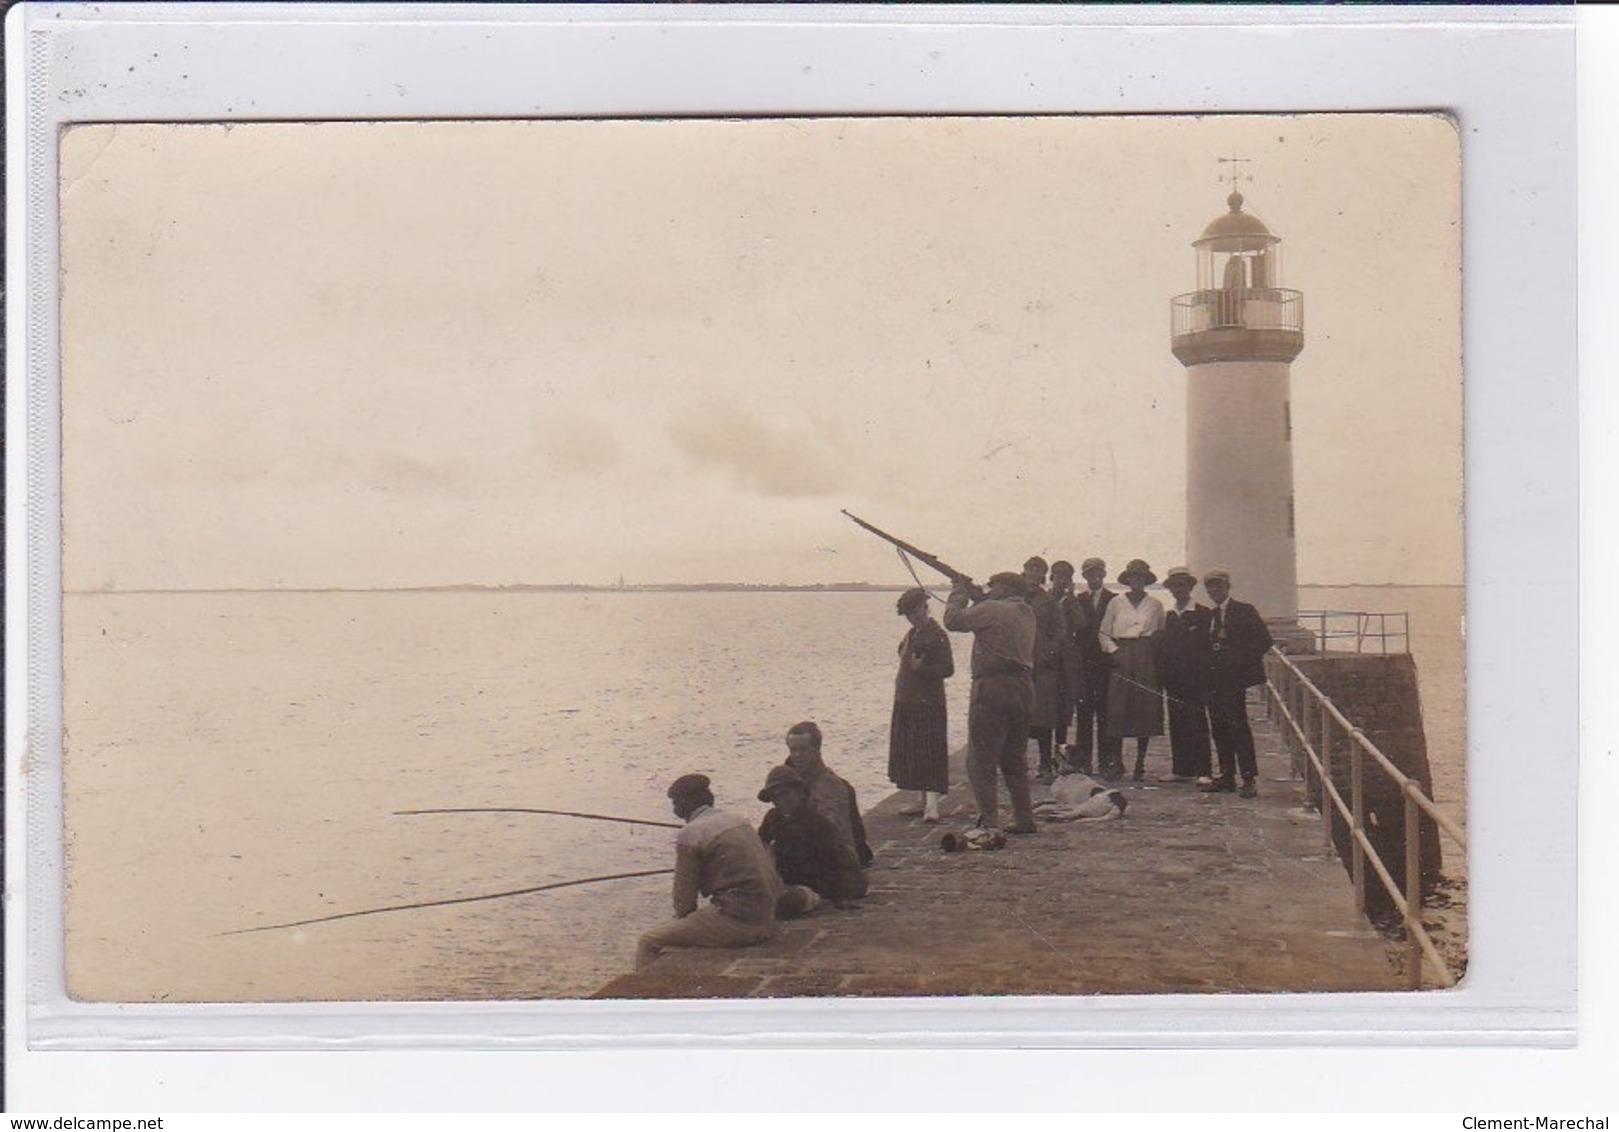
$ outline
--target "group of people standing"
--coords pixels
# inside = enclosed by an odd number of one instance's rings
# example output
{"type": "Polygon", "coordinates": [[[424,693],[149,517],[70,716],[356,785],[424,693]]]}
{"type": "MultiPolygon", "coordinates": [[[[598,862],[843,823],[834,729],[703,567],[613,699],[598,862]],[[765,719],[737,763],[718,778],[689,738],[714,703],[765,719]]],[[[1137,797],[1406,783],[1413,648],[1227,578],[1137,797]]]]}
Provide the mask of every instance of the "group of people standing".
{"type": "MultiPolygon", "coordinates": [[[[956,672],[948,630],[973,634],[967,768],[980,828],[1012,834],[1036,833],[1026,749],[1032,739],[1041,753],[1036,779],[1050,785],[1059,773],[1094,773],[1110,783],[1125,777],[1124,740],[1136,741],[1133,779],[1142,781],[1150,738],[1163,734],[1166,703],[1172,766],[1160,781],[1198,783],[1201,790],[1256,797],[1257,765],[1246,710],[1246,689],[1264,681],[1263,658],[1273,641],[1257,609],[1230,597],[1230,575],[1211,569],[1200,579],[1212,606],[1193,601],[1197,577],[1178,566],[1164,578],[1172,605],[1146,592],[1158,580],[1146,561],[1132,560],[1116,578],[1124,593],[1107,588],[1107,565],[1097,557],[1082,562],[1079,588],[1070,563],[1048,563],[1033,556],[1019,573],[996,573],[981,591],[967,578],[957,578],[945,604],[942,627],[929,613],[930,595],[920,587],[902,593],[895,608],[910,624],[900,643],[890,734],[889,777],[901,791],[917,791],[917,803],[906,811],[937,823],[941,798],[949,791],[946,682],[956,672]],[[1012,823],[1000,826],[999,782],[1011,797],[1012,823]]],[[[873,860],[855,790],[825,764],[819,725],[806,720],[788,729],[786,762],[770,770],[758,797],[772,806],[757,830],[739,816],[718,810],[707,775],[684,774],[667,789],[674,813],[685,822],[677,837],[673,895],[675,918],[641,936],[636,965],[644,967],[670,948],[741,946],[771,939],[781,921],[805,915],[826,900],[840,907],[868,892],[866,868],[873,860]]]]}
{"type": "Polygon", "coordinates": [[[920,791],[925,820],[938,820],[938,798],[948,787],[944,681],[955,671],[946,630],[973,633],[968,730],[968,772],[982,827],[999,828],[997,779],[1004,780],[1014,813],[1005,833],[1035,833],[1027,760],[1030,739],[1039,747],[1038,781],[1049,785],[1062,772],[1094,773],[1109,783],[1125,777],[1124,740],[1135,739],[1134,781],[1144,781],[1150,739],[1165,733],[1166,704],[1172,764],[1160,781],[1195,783],[1204,791],[1257,796],[1257,765],[1246,710],[1246,689],[1264,682],[1263,658],[1274,642],[1256,608],[1231,598],[1231,576],[1223,569],[1208,570],[1201,580],[1212,606],[1192,600],[1199,578],[1178,566],[1164,578],[1172,605],[1146,592],[1158,579],[1146,562],[1133,559],[1117,577],[1122,593],[1106,586],[1107,566],[1101,558],[1084,559],[1076,588],[1073,566],[1063,561],[1048,563],[1032,556],[1019,573],[997,573],[981,592],[967,578],[957,579],[946,602],[942,628],[927,613],[928,594],[918,587],[900,596],[897,610],[912,623],[901,644],[890,745],[890,778],[900,789],[920,791]]]}

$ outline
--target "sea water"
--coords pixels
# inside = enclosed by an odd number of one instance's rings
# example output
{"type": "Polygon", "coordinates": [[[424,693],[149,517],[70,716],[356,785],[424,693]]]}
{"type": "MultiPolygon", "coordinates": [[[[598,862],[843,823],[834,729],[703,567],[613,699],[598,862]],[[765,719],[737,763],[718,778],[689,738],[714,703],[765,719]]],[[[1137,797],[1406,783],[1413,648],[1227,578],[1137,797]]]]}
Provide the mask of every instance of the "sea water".
{"type": "MultiPolygon", "coordinates": [[[[64,667],[67,966],[70,994],[94,1000],[207,1001],[514,999],[582,996],[631,966],[636,935],[669,915],[667,876],[611,880],[527,895],[373,914],[263,932],[244,929],[400,905],[451,900],[672,865],[673,829],[533,814],[402,815],[408,809],[529,807],[674,822],[663,789],[682,772],[708,773],[721,806],[757,820],[766,807],[755,798],[792,722],[813,718],[826,734],[825,758],[869,807],[887,793],[886,742],[897,645],[905,627],[888,592],[453,592],[72,594],[64,598],[64,667]]],[[[1410,612],[1438,799],[1463,818],[1461,590],[1373,588],[1302,591],[1303,606],[1410,612]]],[[[949,683],[952,746],[964,743],[970,638],[954,637],[959,675],[949,683]]]]}

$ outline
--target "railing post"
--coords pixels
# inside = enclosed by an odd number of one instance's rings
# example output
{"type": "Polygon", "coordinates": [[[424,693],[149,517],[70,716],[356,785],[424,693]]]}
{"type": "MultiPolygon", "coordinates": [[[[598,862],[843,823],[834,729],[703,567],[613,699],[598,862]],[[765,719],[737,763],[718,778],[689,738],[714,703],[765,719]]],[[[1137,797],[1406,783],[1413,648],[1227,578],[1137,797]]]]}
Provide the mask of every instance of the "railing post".
{"type": "Polygon", "coordinates": [[[1363,916],[1367,910],[1364,848],[1360,839],[1364,834],[1365,822],[1365,813],[1363,783],[1363,752],[1359,741],[1360,729],[1356,728],[1349,733],[1351,772],[1351,804],[1353,819],[1351,838],[1352,850],[1352,873],[1357,911],[1363,916]]]}
{"type": "MultiPolygon", "coordinates": [[[[1287,690],[1292,674],[1286,663],[1276,665],[1277,680],[1270,684],[1275,707],[1282,710],[1278,713],[1287,716],[1287,690]]],[[[1296,776],[1303,755],[1293,729],[1297,721],[1296,716],[1291,716],[1287,725],[1282,730],[1291,765],[1296,776]]]]}
{"type": "Polygon", "coordinates": [[[1300,738],[1301,744],[1307,748],[1310,742],[1311,729],[1309,723],[1309,712],[1312,702],[1306,691],[1302,680],[1296,679],[1294,683],[1295,717],[1299,723],[1301,734],[1300,738]]]}
{"type": "Polygon", "coordinates": [[[1329,853],[1336,854],[1333,839],[1333,820],[1335,808],[1327,787],[1331,780],[1332,758],[1332,747],[1330,730],[1324,728],[1321,732],[1321,741],[1318,746],[1318,751],[1321,767],[1318,772],[1319,804],[1322,816],[1322,830],[1325,849],[1329,853]]]}
{"type": "Polygon", "coordinates": [[[1419,807],[1413,794],[1407,788],[1403,793],[1404,802],[1406,963],[1408,988],[1415,991],[1421,988],[1423,955],[1418,933],[1422,910],[1420,837],[1421,831],[1419,807]]]}

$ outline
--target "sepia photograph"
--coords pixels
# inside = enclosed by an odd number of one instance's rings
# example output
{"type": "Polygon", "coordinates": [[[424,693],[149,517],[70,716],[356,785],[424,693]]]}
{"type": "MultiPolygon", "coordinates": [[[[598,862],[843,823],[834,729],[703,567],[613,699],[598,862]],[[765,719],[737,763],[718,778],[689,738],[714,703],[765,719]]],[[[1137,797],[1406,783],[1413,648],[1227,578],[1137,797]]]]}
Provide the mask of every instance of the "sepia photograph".
{"type": "Polygon", "coordinates": [[[77,124],[59,139],[63,922],[66,994],[87,1003],[260,1003],[1430,993],[1462,984],[1469,958],[1464,592],[1461,133],[1441,113],[715,117],[77,124]]]}

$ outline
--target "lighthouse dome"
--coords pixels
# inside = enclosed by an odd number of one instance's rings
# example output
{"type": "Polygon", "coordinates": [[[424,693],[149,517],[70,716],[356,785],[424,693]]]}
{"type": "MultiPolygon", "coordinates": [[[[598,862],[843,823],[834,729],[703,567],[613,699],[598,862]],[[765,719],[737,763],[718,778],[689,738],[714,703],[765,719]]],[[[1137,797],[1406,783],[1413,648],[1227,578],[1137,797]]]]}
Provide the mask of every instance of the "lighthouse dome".
{"type": "Polygon", "coordinates": [[[1230,210],[1209,223],[1193,246],[1202,249],[1220,252],[1253,252],[1262,251],[1280,242],[1258,218],[1242,211],[1244,199],[1239,192],[1232,192],[1227,201],[1230,210]]]}

